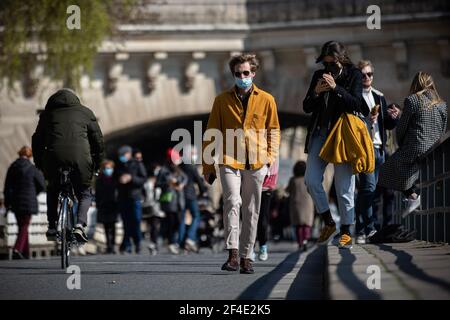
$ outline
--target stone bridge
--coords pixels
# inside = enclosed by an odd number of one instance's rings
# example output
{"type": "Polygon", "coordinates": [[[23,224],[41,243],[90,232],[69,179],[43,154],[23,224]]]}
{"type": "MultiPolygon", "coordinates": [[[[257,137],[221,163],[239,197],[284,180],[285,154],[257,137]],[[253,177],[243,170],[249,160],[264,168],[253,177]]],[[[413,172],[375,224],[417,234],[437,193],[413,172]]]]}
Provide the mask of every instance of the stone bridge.
{"type": "MultiPolygon", "coordinates": [[[[319,1],[315,2],[286,0],[280,1],[256,0],[193,0],[185,1],[169,0],[160,5],[160,1],[147,0],[142,7],[138,8],[130,19],[133,23],[123,22],[119,28],[123,37],[120,41],[111,39],[104,41],[95,60],[93,73],[84,75],[81,81],[81,101],[95,112],[106,139],[108,152],[111,157],[115,148],[121,143],[129,143],[142,148],[147,159],[155,159],[170,142],[170,132],[177,127],[192,128],[194,120],[206,120],[215,96],[232,85],[232,78],[227,65],[230,56],[238,52],[255,52],[262,62],[256,80],[257,85],[273,94],[277,102],[283,132],[281,156],[293,159],[302,158],[303,128],[307,121],[301,106],[312,73],[317,67],[315,59],[322,44],[332,38],[348,45],[352,60],[356,62],[362,58],[371,59],[375,66],[375,87],[384,92],[389,102],[401,103],[407,94],[413,75],[419,70],[426,70],[433,75],[442,96],[448,101],[450,85],[449,25],[450,9],[447,1],[407,1],[408,5],[394,4],[390,1],[380,1],[382,30],[369,30],[365,22],[370,15],[365,12],[371,1],[319,1]]],[[[7,166],[15,159],[17,150],[24,144],[29,144],[38,120],[38,113],[44,106],[49,96],[63,84],[49,81],[41,69],[29,71],[40,82],[34,91],[17,82],[15,93],[0,91],[0,181],[4,181],[7,166]]]]}

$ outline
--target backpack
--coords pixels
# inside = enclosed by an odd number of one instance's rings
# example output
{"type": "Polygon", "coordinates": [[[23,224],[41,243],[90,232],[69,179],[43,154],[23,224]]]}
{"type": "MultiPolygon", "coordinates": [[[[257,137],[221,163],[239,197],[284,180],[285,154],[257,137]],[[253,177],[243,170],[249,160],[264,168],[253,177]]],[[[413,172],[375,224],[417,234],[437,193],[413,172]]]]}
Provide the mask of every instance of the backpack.
{"type": "Polygon", "coordinates": [[[384,227],[369,239],[370,243],[400,243],[409,242],[416,239],[416,230],[410,231],[400,224],[389,225],[384,227]]]}

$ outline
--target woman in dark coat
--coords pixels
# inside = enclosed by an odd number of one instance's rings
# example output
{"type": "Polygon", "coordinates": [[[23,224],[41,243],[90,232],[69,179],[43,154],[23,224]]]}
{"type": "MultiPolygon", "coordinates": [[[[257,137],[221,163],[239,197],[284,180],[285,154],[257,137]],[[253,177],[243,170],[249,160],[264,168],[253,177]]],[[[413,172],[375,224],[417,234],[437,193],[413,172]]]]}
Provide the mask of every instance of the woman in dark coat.
{"type": "Polygon", "coordinates": [[[18,153],[19,158],[12,163],[7,172],[4,189],[5,199],[5,208],[14,212],[17,222],[19,230],[13,253],[13,258],[18,259],[29,258],[29,244],[28,229],[32,215],[38,213],[38,208],[37,195],[41,192],[45,190],[45,181],[42,173],[31,163],[32,152],[31,147],[23,146],[18,153]]]}
{"type": "MultiPolygon", "coordinates": [[[[342,114],[347,113],[366,117],[369,113],[369,107],[363,103],[362,75],[360,70],[354,66],[343,44],[335,41],[329,41],[323,45],[320,56],[316,59],[316,63],[323,63],[323,68],[314,72],[306,97],[303,102],[304,113],[312,114],[309,124],[305,144],[305,151],[308,155],[305,177],[305,183],[314,203],[316,209],[325,223],[318,240],[319,243],[326,243],[336,233],[336,225],[331,215],[327,195],[322,185],[324,173],[328,163],[319,156],[321,150],[330,132],[342,114]]],[[[354,222],[354,210],[355,178],[350,163],[334,164],[334,175],[339,211],[341,218],[339,248],[351,248],[352,244],[350,233],[350,227],[354,222]]]]}
{"type": "Polygon", "coordinates": [[[104,227],[107,247],[106,253],[111,254],[115,254],[115,240],[116,232],[115,225],[117,221],[118,213],[117,190],[116,182],[113,178],[114,166],[114,162],[110,160],[106,160],[102,163],[99,175],[95,185],[96,192],[97,222],[102,223],[104,227]]]}
{"type": "Polygon", "coordinates": [[[420,196],[415,187],[415,183],[419,176],[419,158],[425,154],[439,139],[445,133],[447,122],[447,105],[440,97],[435,87],[434,82],[431,76],[424,72],[418,72],[415,77],[412,83],[409,96],[405,99],[403,112],[396,130],[397,140],[400,148],[384,163],[380,170],[380,175],[378,184],[383,187],[389,188],[403,192],[408,201],[406,208],[402,213],[403,217],[414,211],[420,204],[420,196]]]}

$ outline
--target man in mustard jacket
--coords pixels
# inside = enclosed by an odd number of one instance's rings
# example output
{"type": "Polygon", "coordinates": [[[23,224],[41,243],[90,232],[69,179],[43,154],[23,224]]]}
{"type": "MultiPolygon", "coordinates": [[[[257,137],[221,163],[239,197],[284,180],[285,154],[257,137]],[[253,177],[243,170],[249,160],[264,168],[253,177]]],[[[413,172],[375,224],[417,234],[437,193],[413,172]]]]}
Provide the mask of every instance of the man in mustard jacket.
{"type": "Polygon", "coordinates": [[[235,86],[216,97],[208,121],[206,136],[208,132],[220,133],[219,141],[214,141],[219,147],[215,154],[220,160],[208,161],[211,141],[203,141],[203,173],[206,181],[212,184],[216,176],[214,164],[219,164],[220,179],[223,191],[225,240],[229,255],[228,260],[222,265],[222,270],[236,271],[240,268],[240,272],[248,274],[254,273],[252,263],[253,249],[256,237],[263,182],[278,154],[280,134],[276,103],[273,96],[255,86],[253,82],[258,66],[258,62],[255,55],[246,54],[232,57],[229,63],[230,70],[235,79],[235,86]],[[239,233],[239,218],[242,207],[242,229],[239,233]]]}

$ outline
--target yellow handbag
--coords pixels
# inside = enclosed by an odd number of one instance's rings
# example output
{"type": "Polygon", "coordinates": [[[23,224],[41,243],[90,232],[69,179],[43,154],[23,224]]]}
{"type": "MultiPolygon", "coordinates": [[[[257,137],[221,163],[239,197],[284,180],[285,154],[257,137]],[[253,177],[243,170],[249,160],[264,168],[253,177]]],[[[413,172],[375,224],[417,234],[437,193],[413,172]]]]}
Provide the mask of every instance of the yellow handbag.
{"type": "Polygon", "coordinates": [[[374,172],[375,166],[374,149],[373,144],[365,123],[358,117],[352,114],[347,113],[343,113],[333,127],[320,151],[319,156],[325,161],[336,164],[351,163],[353,174],[374,172]]]}

